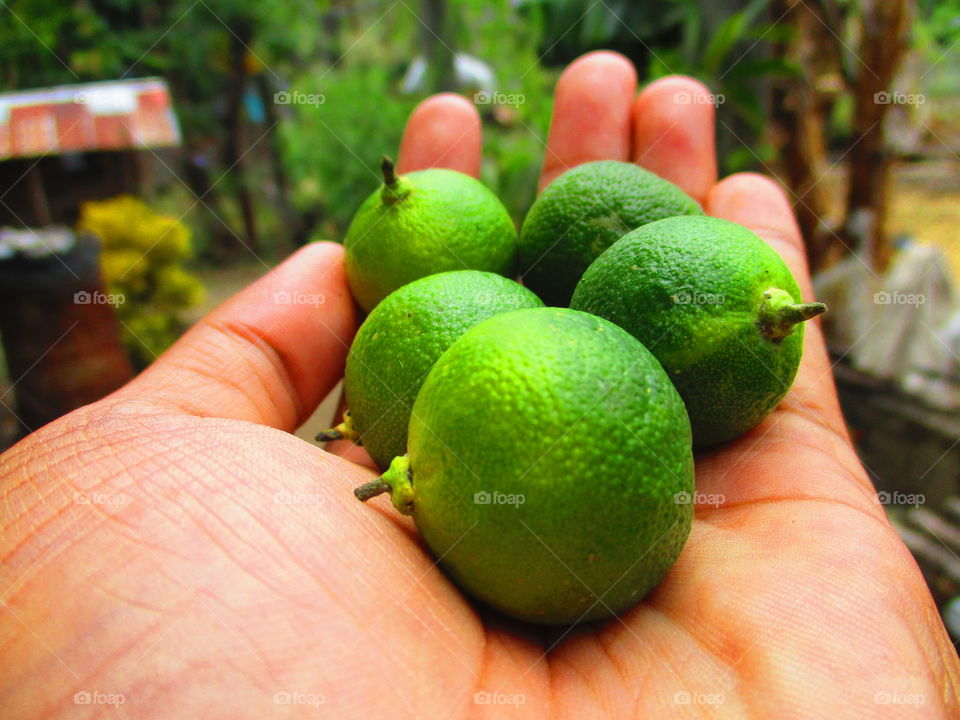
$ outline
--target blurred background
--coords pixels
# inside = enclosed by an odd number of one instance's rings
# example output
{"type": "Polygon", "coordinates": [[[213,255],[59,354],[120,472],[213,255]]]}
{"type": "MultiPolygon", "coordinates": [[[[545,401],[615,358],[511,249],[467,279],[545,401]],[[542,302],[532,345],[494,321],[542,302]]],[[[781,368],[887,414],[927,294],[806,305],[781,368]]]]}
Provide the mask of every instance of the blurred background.
{"type": "MultiPolygon", "coordinates": [[[[475,103],[484,121],[483,177],[519,223],[534,197],[557,77],[565,65],[590,49],[613,49],[633,59],[642,80],[687,72],[713,89],[722,173],[751,169],[777,176],[787,188],[808,244],[818,296],[832,307],[825,320],[844,411],[861,457],[888,512],[917,558],[954,637],[960,639],[960,157],[960,0],[711,0],[291,0],[255,3],[232,0],[7,0],[0,9],[0,450],[65,412],[104,396],[149,364],[198,317],[311,239],[341,240],[354,210],[377,185],[380,155],[395,154],[406,118],[417,102],[438,91],[459,91],[475,103]]],[[[307,438],[329,420],[330,404],[303,431],[307,438]]]]}

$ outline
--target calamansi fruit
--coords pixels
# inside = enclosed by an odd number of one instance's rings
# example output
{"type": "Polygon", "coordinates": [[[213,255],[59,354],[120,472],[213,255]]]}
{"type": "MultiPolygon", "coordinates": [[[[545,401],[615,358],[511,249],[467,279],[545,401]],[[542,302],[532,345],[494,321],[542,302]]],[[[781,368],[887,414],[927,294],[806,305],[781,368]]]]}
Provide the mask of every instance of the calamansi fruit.
{"type": "Polygon", "coordinates": [[[344,240],[346,272],[352,295],[367,313],[392,291],[416,279],[440,272],[462,269],[484,270],[508,276],[515,272],[517,249],[516,230],[510,216],[495,195],[477,180],[465,174],[446,169],[430,169],[397,176],[391,160],[383,158],[384,183],[361,206],[352,220],[344,240]]]}
{"type": "Polygon", "coordinates": [[[634,605],[662,579],[683,548],[692,524],[693,463],[689,423],[681,400],[657,360],[633,337],[605,319],[568,309],[540,308],[513,311],[488,319],[464,333],[437,361],[416,398],[409,426],[408,454],[395,460],[383,477],[355,491],[362,500],[388,490],[395,506],[412,517],[442,567],[464,590],[508,614],[535,623],[566,624],[609,617],[634,605]]]}
{"type": "Polygon", "coordinates": [[[827,310],[823,303],[803,302],[797,283],[779,255],[752,231],[737,224],[717,218],[688,216],[665,219],[643,226],[619,239],[589,267],[577,286],[570,306],[607,318],[632,333],[656,356],[675,384],[689,411],[695,446],[712,446],[739,436],[760,423],[788,392],[798,369],[803,347],[803,322],[827,310]]]}
{"type": "Polygon", "coordinates": [[[649,222],[676,215],[702,214],[700,206],[677,186],[649,171],[630,163],[614,161],[597,161],[583,164],[566,171],[550,183],[535,201],[524,221],[520,236],[520,269],[524,283],[549,305],[566,306],[581,275],[595,258],[625,233],[649,222]]]}
{"type": "Polygon", "coordinates": [[[530,291],[513,281],[493,273],[471,270],[433,274],[408,284],[388,295],[368,316],[358,331],[347,358],[344,385],[349,412],[343,424],[318,436],[321,441],[345,437],[363,445],[378,467],[386,468],[394,457],[405,452],[410,411],[417,393],[437,358],[464,332],[474,325],[494,315],[512,310],[542,306],[542,302],[530,291]]]}

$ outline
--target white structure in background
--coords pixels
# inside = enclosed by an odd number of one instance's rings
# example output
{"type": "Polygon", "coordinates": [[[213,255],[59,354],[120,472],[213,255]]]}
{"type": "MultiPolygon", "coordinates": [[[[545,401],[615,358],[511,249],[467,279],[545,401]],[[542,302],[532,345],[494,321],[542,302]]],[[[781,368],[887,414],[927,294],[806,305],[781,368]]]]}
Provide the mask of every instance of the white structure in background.
{"type": "Polygon", "coordinates": [[[816,297],[827,304],[831,311],[824,319],[832,347],[848,352],[853,367],[876,377],[896,382],[905,390],[933,406],[945,409],[960,408],[960,297],[947,268],[946,258],[934,247],[910,243],[898,252],[884,277],[876,277],[859,256],[851,255],[814,278],[816,297]]]}
{"type": "Polygon", "coordinates": [[[10,259],[18,254],[31,259],[35,259],[65,253],[75,244],[75,237],[73,231],[66,226],[52,225],[41,228],[26,228],[0,227],[0,261],[10,259]]]}
{"type": "MultiPolygon", "coordinates": [[[[494,72],[488,64],[476,57],[463,53],[456,53],[454,57],[454,70],[456,83],[459,88],[474,91],[492,92],[496,90],[494,72]]],[[[427,68],[426,59],[422,56],[416,56],[411,63],[402,81],[402,91],[409,94],[417,92],[423,89],[427,68]]]]}

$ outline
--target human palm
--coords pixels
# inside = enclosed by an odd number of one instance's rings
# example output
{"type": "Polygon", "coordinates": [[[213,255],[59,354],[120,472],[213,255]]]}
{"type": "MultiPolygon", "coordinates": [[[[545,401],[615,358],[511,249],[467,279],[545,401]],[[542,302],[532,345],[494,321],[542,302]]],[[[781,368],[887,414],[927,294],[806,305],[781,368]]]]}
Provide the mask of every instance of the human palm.
{"type": "MultiPolygon", "coordinates": [[[[114,711],[136,718],[211,717],[611,718],[682,717],[840,718],[955,717],[960,713],[958,661],[917,567],[889,524],[846,436],[819,327],[808,322],[804,360],[794,387],[779,408],[747,437],[697,458],[698,504],[692,534],[677,564],[647,600],[618,618],[568,629],[528,626],[476,607],[441,574],[408,519],[394,512],[385,497],[361,506],[350,490],[374,477],[371,469],[307,444],[290,434],[338,381],[357,319],[345,282],[339,246],[323,243],[309,246],[199,323],[177,345],[127,387],[36,432],[0,458],[3,500],[3,607],[0,636],[6,668],[0,680],[0,718],[81,717],[114,711]],[[273,295],[282,291],[323,300],[322,304],[277,304],[273,295]]],[[[749,226],[783,254],[809,299],[810,285],[798,232],[785,197],[774,183],[756,175],[737,175],[716,183],[711,106],[705,90],[687,78],[662,79],[635,97],[635,72],[620,56],[597,52],[574,63],[560,80],[544,167],[544,183],[568,166],[595,159],[635,160],[683,186],[709,213],[749,226]]],[[[422,103],[408,124],[400,155],[401,170],[439,165],[477,174],[480,158],[480,125],[473,106],[451,95],[422,103]]]]}

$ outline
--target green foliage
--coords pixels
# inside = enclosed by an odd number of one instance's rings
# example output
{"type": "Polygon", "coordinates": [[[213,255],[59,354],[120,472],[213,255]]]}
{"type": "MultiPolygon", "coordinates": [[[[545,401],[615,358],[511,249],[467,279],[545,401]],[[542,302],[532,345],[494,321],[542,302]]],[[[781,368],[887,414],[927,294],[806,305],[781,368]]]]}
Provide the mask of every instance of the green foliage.
{"type": "Polygon", "coordinates": [[[562,66],[584,52],[599,49],[612,49],[620,51],[636,59],[642,59],[641,54],[654,38],[661,37],[672,29],[682,20],[684,7],[669,0],[656,3],[647,3],[628,0],[608,0],[602,3],[591,0],[521,0],[516,3],[518,11],[527,22],[538,23],[542,30],[542,61],[550,65],[562,66]]]}
{"type": "MultiPolygon", "coordinates": [[[[289,92],[323,96],[323,104],[293,104],[286,106],[281,127],[284,165],[293,179],[294,201],[300,211],[322,210],[323,221],[316,231],[317,236],[342,237],[353,213],[379,181],[380,155],[396,155],[409,112],[437,88],[425,87],[412,95],[401,92],[401,79],[420,48],[423,28],[410,11],[398,6],[386,10],[376,5],[352,18],[358,31],[341,38],[346,48],[341,61],[331,65],[320,58],[302,66],[289,86],[289,92]]],[[[442,43],[490,64],[496,77],[496,92],[517,101],[510,105],[477,105],[484,123],[484,159],[480,178],[500,197],[516,222],[521,220],[534,197],[550,114],[553,77],[537,63],[536,33],[520,24],[508,0],[482,3],[469,0],[449,5],[448,32],[442,43]]],[[[470,100],[480,88],[461,85],[458,89],[470,100]]]]}
{"type": "Polygon", "coordinates": [[[517,100],[513,105],[477,105],[484,122],[484,161],[481,171],[481,180],[497,194],[519,226],[535,196],[550,120],[556,73],[544,69],[539,59],[539,40],[544,33],[538,17],[529,17],[523,25],[517,12],[508,0],[497,2],[463,2],[457,47],[491,65],[494,73],[498,96],[517,100]],[[470,28],[479,28],[478,32],[470,32],[470,28]]]}
{"type": "Polygon", "coordinates": [[[522,126],[520,129],[510,128],[497,128],[487,133],[480,179],[500,198],[516,224],[520,224],[536,195],[537,185],[544,148],[540,141],[545,137],[545,129],[529,130],[522,126]]]}
{"type": "Polygon", "coordinates": [[[702,80],[716,95],[718,110],[721,159],[727,171],[743,169],[769,160],[773,148],[763,146],[759,140],[767,124],[762,81],[768,78],[793,76],[797,69],[767,56],[768,43],[787,39],[792,27],[765,21],[769,0],[722,1],[690,0],[664,0],[658,3],[609,2],[595,3],[588,0],[523,0],[518,6],[527,18],[539,18],[543,28],[540,44],[544,61],[565,64],[587,50],[603,48],[619,50],[635,61],[641,73],[651,80],[670,74],[687,74],[702,80]]]}
{"type": "Polygon", "coordinates": [[[288,106],[291,112],[279,128],[284,141],[284,164],[294,179],[294,201],[302,211],[321,206],[325,219],[342,231],[361,202],[380,182],[380,159],[383,154],[395,156],[407,117],[415,104],[415,99],[399,97],[393,88],[395,81],[389,69],[377,64],[356,63],[328,73],[306,71],[295,79],[290,92],[323,96],[323,104],[297,104],[288,106]]]}
{"type": "Polygon", "coordinates": [[[960,0],[918,0],[917,5],[917,13],[914,24],[914,32],[916,40],[921,50],[935,53],[934,60],[941,56],[944,50],[953,49],[960,41],[960,0]]]}
{"type": "Polygon", "coordinates": [[[178,313],[203,301],[203,288],[199,280],[185,270],[182,263],[191,255],[190,231],[174,217],[157,214],[141,201],[128,195],[83,205],[77,231],[95,234],[101,241],[101,269],[108,292],[118,297],[117,311],[122,324],[122,340],[135,361],[145,366],[175,340],[183,329],[178,313]]]}
{"type": "Polygon", "coordinates": [[[750,152],[743,143],[755,144],[767,124],[766,111],[759,82],[765,78],[792,77],[798,69],[785,62],[764,55],[762,41],[783,40],[790,27],[767,23],[762,20],[770,0],[749,0],[740,10],[714,19],[703,11],[703,0],[672,0],[685,8],[680,28],[681,41],[675,46],[654,50],[655,58],[650,69],[651,79],[675,73],[688,74],[704,82],[716,96],[721,136],[734,133],[728,129],[738,124],[739,128],[723,159],[726,171],[735,171],[756,165],[758,158],[765,163],[769,159],[773,149],[760,147],[750,152]]]}
{"type": "Polygon", "coordinates": [[[112,74],[120,64],[116,43],[108,40],[102,17],[86,3],[65,3],[58,0],[9,0],[0,11],[0,64],[3,86],[8,89],[17,89],[100,78],[102,73],[112,74]]]}
{"type": "MultiPolygon", "coordinates": [[[[314,234],[341,238],[351,216],[377,182],[380,154],[396,155],[406,119],[415,104],[440,88],[443,73],[427,73],[428,83],[410,95],[401,90],[402,79],[416,56],[456,51],[479,59],[493,68],[495,91],[523,99],[510,105],[476,104],[484,123],[484,159],[480,178],[499,195],[515,220],[521,221],[534,196],[550,117],[553,86],[560,68],[583,52],[603,47],[626,53],[647,79],[684,72],[704,81],[724,102],[718,106],[721,161],[728,172],[771,160],[774,150],[761,142],[766,120],[763,80],[793,76],[797,69],[768,57],[769,43],[788,41],[792,29],[785,23],[770,24],[769,0],[663,0],[657,4],[620,0],[446,0],[442,24],[428,29],[427,3],[347,2],[292,0],[281,3],[248,3],[237,0],[168,0],[159,4],[132,0],[84,0],[80,2],[8,0],[0,13],[0,81],[7,89],[158,74],[169,79],[189,155],[202,155],[216,189],[186,219],[214,248],[225,222],[237,234],[244,223],[236,196],[240,182],[224,160],[223,147],[230,137],[230,97],[236,98],[237,37],[243,38],[246,92],[265,88],[324,96],[323,104],[270,105],[280,121],[273,135],[259,141],[247,160],[244,180],[252,189],[261,236],[282,245],[302,219],[304,228],[317,218],[314,234]],[[282,179],[276,181],[268,159],[279,153],[282,179]],[[287,184],[290,198],[278,195],[287,184]]],[[[960,39],[960,0],[917,0],[914,42],[931,64],[960,39]]],[[[928,79],[946,87],[953,78],[949,60],[940,60],[928,79]]],[[[241,144],[257,141],[270,125],[253,123],[243,110],[246,126],[241,144]]],[[[193,202],[164,188],[170,211],[179,215],[177,204],[193,202]]],[[[844,14],[858,12],[855,0],[838,0],[844,14]]],[[[459,85],[455,89],[469,98],[479,88],[459,85]]],[[[274,246],[262,240],[261,254],[274,246]]]]}
{"type": "Polygon", "coordinates": [[[913,25],[913,42],[926,65],[924,72],[921,78],[923,90],[927,95],[948,98],[955,98],[957,94],[956,90],[960,81],[960,10],[960,0],[922,0],[918,5],[913,25]]]}

